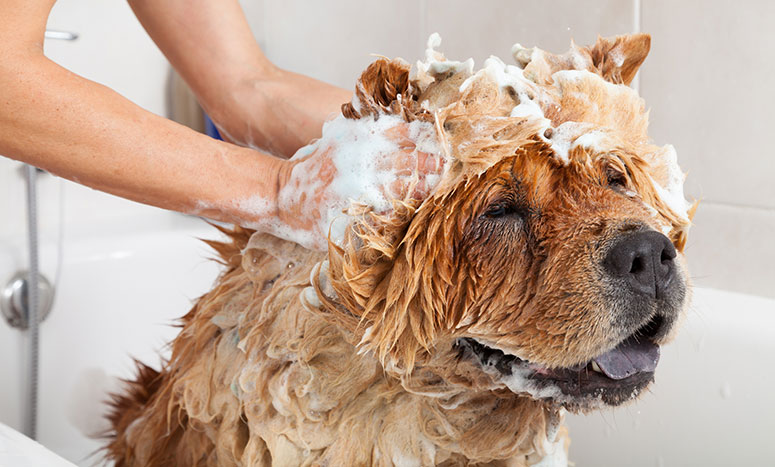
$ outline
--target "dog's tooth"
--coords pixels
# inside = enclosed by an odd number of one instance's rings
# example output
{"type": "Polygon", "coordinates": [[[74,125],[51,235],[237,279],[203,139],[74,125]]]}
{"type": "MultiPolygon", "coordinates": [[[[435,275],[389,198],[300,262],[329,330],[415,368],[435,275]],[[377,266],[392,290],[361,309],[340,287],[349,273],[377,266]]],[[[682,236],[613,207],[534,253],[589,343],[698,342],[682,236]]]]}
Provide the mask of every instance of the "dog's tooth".
{"type": "Polygon", "coordinates": [[[593,371],[600,373],[603,373],[598,364],[593,360],[591,363],[591,364],[593,371]]]}

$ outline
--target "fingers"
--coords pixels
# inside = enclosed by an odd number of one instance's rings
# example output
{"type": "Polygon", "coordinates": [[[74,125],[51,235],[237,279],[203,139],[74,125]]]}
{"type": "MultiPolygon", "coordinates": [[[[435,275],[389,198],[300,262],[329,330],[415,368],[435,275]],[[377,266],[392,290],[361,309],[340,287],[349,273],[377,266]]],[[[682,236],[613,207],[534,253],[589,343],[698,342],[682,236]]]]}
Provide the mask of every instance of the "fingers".
{"type": "Polygon", "coordinates": [[[392,172],[398,175],[416,173],[420,176],[431,174],[439,174],[443,170],[444,160],[442,156],[438,154],[429,153],[417,151],[413,147],[411,151],[403,150],[396,153],[384,156],[378,163],[379,169],[392,172]]]}
{"type": "Polygon", "coordinates": [[[401,151],[411,152],[416,148],[416,144],[409,136],[409,127],[405,124],[400,124],[384,131],[384,135],[398,146],[401,151]]]}
{"type": "Polygon", "coordinates": [[[389,199],[405,200],[410,199],[420,200],[425,198],[438,182],[438,176],[444,168],[443,155],[419,151],[413,141],[409,140],[407,125],[398,125],[386,131],[394,141],[398,143],[401,149],[397,152],[383,157],[378,163],[379,169],[390,173],[394,176],[382,189],[383,194],[389,199]]]}
{"type": "Polygon", "coordinates": [[[440,174],[443,168],[444,161],[441,155],[417,151],[417,171],[422,174],[440,174]]]}
{"type": "MultiPolygon", "coordinates": [[[[282,213],[286,225],[300,236],[304,233],[309,244],[312,238],[325,239],[332,220],[332,213],[341,213],[339,206],[346,208],[352,200],[364,199],[362,191],[369,192],[376,189],[388,201],[423,201],[438,184],[439,175],[444,169],[445,160],[442,155],[418,150],[417,144],[410,137],[409,124],[399,124],[383,131],[389,142],[383,150],[356,155],[351,152],[344,153],[350,157],[365,157],[364,163],[354,166],[369,172],[355,180],[351,175],[339,177],[337,163],[340,147],[336,141],[318,145],[308,156],[298,159],[298,166],[294,168],[289,186],[288,200],[282,213]]],[[[391,210],[389,202],[378,201],[371,207],[376,210],[391,210]]]]}

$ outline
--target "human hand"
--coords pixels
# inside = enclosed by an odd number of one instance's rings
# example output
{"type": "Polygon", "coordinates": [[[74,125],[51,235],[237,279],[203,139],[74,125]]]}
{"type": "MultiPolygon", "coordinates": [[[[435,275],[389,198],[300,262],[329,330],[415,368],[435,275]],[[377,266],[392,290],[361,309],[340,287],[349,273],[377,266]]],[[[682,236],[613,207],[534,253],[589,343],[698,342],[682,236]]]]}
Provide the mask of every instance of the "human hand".
{"type": "Polygon", "coordinates": [[[288,168],[281,177],[278,199],[277,221],[269,230],[274,234],[313,249],[326,250],[329,231],[334,242],[341,241],[350,218],[345,212],[352,203],[357,203],[383,216],[392,212],[394,200],[421,200],[428,196],[438,183],[445,164],[433,125],[427,122],[414,121],[410,123],[391,115],[383,115],[378,120],[362,119],[353,120],[340,117],[326,124],[321,140],[299,150],[288,163],[288,168]]]}

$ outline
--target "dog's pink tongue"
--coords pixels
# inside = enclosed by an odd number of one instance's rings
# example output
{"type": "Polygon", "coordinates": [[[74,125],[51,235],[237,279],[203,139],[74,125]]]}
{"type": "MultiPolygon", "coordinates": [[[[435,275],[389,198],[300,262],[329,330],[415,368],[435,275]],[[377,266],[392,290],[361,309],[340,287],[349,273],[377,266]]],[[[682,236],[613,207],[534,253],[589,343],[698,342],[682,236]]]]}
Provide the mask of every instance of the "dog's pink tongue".
{"type": "Polygon", "coordinates": [[[623,379],[640,372],[654,372],[660,357],[659,346],[652,343],[647,339],[643,338],[639,340],[633,337],[621,343],[614,349],[594,359],[597,364],[605,375],[612,379],[617,380],[623,379]]]}

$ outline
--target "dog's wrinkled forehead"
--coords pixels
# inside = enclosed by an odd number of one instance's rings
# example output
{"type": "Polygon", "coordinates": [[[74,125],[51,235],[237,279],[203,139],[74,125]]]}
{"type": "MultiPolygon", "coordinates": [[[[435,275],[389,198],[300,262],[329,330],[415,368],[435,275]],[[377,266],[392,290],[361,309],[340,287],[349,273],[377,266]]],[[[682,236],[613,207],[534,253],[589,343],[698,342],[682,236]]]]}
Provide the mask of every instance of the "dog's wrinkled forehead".
{"type": "MultiPolygon", "coordinates": [[[[607,81],[597,69],[589,48],[580,49],[574,45],[568,53],[559,57],[536,49],[528,50],[515,45],[515,55],[518,65],[508,65],[496,57],[487,58],[482,69],[474,73],[472,61],[458,62],[447,60],[432,48],[439,44],[438,37],[431,37],[425,62],[418,63],[412,82],[422,107],[443,121],[452,156],[472,170],[481,170],[512,152],[507,146],[521,146],[526,139],[537,138],[552,146],[553,156],[567,163],[576,147],[590,147],[606,152],[622,146],[638,149],[647,142],[647,118],[643,102],[636,92],[621,82],[621,72],[609,74],[617,80],[607,81]]],[[[625,54],[627,48],[623,45],[616,49],[618,54],[625,54]]],[[[638,49],[644,55],[637,60],[641,63],[646,53],[638,49]]]]}
{"type": "Polygon", "coordinates": [[[648,117],[643,100],[628,85],[648,53],[650,39],[646,34],[598,40],[592,47],[577,47],[574,43],[566,54],[558,55],[514,45],[513,52],[517,65],[508,65],[496,57],[488,58],[481,69],[474,73],[472,61],[458,62],[448,60],[434,49],[441,43],[437,35],[430,38],[425,62],[418,63],[411,81],[421,109],[433,115],[451,163],[439,192],[473,175],[482,173],[497,162],[529,146],[564,165],[575,164],[588,167],[604,164],[627,181],[628,193],[636,195],[662,218],[665,232],[681,248],[685,241],[691,210],[683,195],[683,174],[677,166],[675,152],[671,146],[660,147],[650,144],[647,132],[648,117]]]}

